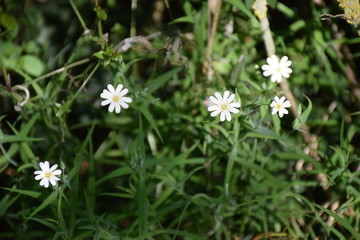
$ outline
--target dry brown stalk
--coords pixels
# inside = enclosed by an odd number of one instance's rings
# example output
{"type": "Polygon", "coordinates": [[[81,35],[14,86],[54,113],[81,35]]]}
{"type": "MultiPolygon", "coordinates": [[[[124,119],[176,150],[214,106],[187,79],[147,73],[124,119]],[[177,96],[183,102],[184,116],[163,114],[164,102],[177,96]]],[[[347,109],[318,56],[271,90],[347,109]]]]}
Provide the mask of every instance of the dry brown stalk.
{"type": "Polygon", "coordinates": [[[212,15],[213,17],[211,23],[211,27],[209,27],[208,40],[207,44],[206,57],[204,68],[204,72],[206,72],[208,81],[211,81],[212,75],[213,77],[214,72],[211,66],[211,55],[215,36],[219,21],[222,3],[222,0],[208,0],[209,4],[209,11],[208,15],[210,20],[212,15]]]}

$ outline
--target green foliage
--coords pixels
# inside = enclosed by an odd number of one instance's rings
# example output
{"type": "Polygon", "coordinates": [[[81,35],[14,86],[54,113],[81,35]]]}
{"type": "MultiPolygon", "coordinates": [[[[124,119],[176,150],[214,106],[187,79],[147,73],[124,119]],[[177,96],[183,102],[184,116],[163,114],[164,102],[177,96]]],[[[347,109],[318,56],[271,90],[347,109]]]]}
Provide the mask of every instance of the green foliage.
{"type": "Polygon", "coordinates": [[[287,81],[299,107],[297,113],[291,111],[282,118],[271,114],[270,104],[275,96],[285,96],[285,91],[280,86],[262,75],[261,66],[267,63],[261,24],[250,9],[254,1],[224,0],[219,8],[211,7],[210,1],[193,0],[175,1],[87,1],[5,1],[0,6],[0,197],[0,239],[192,239],[359,239],[360,206],[359,93],[356,71],[359,61],[359,40],[355,29],[337,20],[330,22],[320,20],[320,13],[340,10],[334,5],[317,6],[313,1],[268,1],[270,25],[278,56],[289,56],[293,72],[287,81]],[[234,93],[241,106],[230,122],[221,122],[218,117],[212,118],[207,110],[209,96],[226,91],[234,93]],[[123,85],[132,101],[120,114],[110,113],[101,104],[100,95],[108,84],[123,85]],[[44,160],[59,165],[62,173],[56,186],[44,188],[34,178],[34,172],[44,160]],[[210,34],[218,8],[220,12],[215,35],[210,34]]]}

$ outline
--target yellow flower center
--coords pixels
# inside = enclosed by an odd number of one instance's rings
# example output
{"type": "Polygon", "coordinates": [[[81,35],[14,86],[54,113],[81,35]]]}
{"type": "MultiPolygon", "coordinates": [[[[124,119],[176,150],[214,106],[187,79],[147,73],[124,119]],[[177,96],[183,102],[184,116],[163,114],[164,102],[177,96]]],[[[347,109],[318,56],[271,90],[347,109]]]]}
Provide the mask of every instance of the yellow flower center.
{"type": "Polygon", "coordinates": [[[221,105],[221,109],[223,110],[227,110],[228,106],[226,104],[222,104],[224,105],[221,105]]]}
{"type": "Polygon", "coordinates": [[[282,108],[282,105],[279,103],[278,102],[275,106],[275,108],[280,109],[282,108]]]}
{"type": "Polygon", "coordinates": [[[117,96],[113,96],[112,100],[114,101],[112,102],[118,102],[119,101],[119,97],[117,96]]]}
{"type": "Polygon", "coordinates": [[[47,178],[51,178],[52,174],[53,173],[48,172],[46,173],[45,174],[46,179],[47,178]]]}
{"type": "Polygon", "coordinates": [[[275,70],[276,72],[280,72],[281,70],[278,66],[275,70]]]}

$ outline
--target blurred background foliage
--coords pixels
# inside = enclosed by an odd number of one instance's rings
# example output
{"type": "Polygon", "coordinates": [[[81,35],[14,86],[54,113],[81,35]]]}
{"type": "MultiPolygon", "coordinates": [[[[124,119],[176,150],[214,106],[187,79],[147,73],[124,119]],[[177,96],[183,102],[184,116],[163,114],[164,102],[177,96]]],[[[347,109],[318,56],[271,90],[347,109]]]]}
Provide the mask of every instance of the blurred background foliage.
{"type": "Polygon", "coordinates": [[[306,121],[310,131],[304,135],[317,137],[315,149],[310,149],[299,128],[293,128],[296,118],[290,114],[281,119],[270,114],[269,104],[274,96],[283,94],[279,87],[262,76],[259,67],[267,62],[261,27],[251,8],[254,0],[123,0],[76,0],[63,1],[37,0],[1,0],[0,5],[1,100],[0,115],[0,215],[0,239],[337,239],[359,239],[359,185],[360,96],[359,75],[360,40],[356,27],[339,18],[321,19],[322,13],[343,14],[336,0],[268,0],[268,16],[277,54],[291,58],[293,71],[288,83],[303,111],[312,110],[306,121]],[[215,91],[222,92],[226,89],[235,93],[242,105],[241,112],[230,122],[220,123],[207,112],[206,101],[215,91]],[[100,92],[109,84],[122,84],[129,89],[133,102],[128,109],[117,115],[100,106],[100,92]],[[33,173],[41,160],[60,165],[64,173],[58,188],[42,189],[34,179],[33,173]],[[25,100],[24,88],[29,90],[30,98],[24,105],[18,104],[25,100]],[[216,34],[210,34],[215,23],[216,34]]]}

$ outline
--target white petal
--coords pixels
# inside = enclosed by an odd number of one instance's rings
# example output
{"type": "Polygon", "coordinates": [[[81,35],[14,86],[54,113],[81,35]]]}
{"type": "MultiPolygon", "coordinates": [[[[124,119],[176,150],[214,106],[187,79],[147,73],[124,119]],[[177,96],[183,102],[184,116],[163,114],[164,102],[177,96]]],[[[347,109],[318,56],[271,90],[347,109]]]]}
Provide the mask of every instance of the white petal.
{"type": "Polygon", "coordinates": [[[220,93],[219,92],[215,92],[215,96],[219,102],[220,101],[222,100],[222,97],[220,93]]]}
{"type": "Polygon", "coordinates": [[[108,90],[104,90],[100,95],[101,98],[107,99],[112,97],[112,95],[108,90]]]}
{"type": "Polygon", "coordinates": [[[283,56],[280,60],[279,65],[281,66],[285,66],[283,65],[287,64],[288,60],[288,57],[287,56],[283,56]]]}
{"type": "Polygon", "coordinates": [[[229,111],[226,111],[225,114],[226,115],[226,119],[227,121],[231,121],[231,115],[229,111]]]}
{"type": "Polygon", "coordinates": [[[49,171],[49,163],[50,162],[46,161],[42,163],[40,163],[40,168],[41,166],[42,171],[47,172],[49,171]]]}
{"type": "Polygon", "coordinates": [[[36,177],[35,175],[35,180],[39,180],[45,177],[42,175],[37,175],[36,177]]]}
{"type": "Polygon", "coordinates": [[[291,66],[292,62],[293,61],[288,60],[290,61],[285,62],[282,67],[287,67],[291,66]]]}
{"type": "Polygon", "coordinates": [[[116,113],[120,113],[121,109],[120,105],[117,104],[115,107],[115,111],[116,113]]]}
{"type": "Polygon", "coordinates": [[[123,96],[127,94],[129,90],[126,88],[124,88],[120,93],[119,95],[122,97],[123,96]]]}
{"type": "Polygon", "coordinates": [[[50,180],[51,185],[55,186],[56,185],[56,181],[52,178],[50,180]]]}
{"type": "Polygon", "coordinates": [[[61,179],[55,176],[53,176],[53,178],[55,181],[59,181],[61,179]]]}
{"type": "Polygon", "coordinates": [[[274,74],[274,70],[270,69],[268,70],[263,72],[263,76],[267,77],[274,74]]]}
{"type": "Polygon", "coordinates": [[[109,104],[113,102],[112,101],[108,99],[106,100],[105,100],[101,102],[101,106],[104,106],[109,104]]]}
{"type": "Polygon", "coordinates": [[[45,187],[46,188],[50,187],[49,186],[49,180],[47,178],[43,178],[40,183],[40,185],[45,187]]]}
{"type": "Polygon", "coordinates": [[[209,98],[211,102],[213,102],[215,104],[220,105],[221,104],[219,100],[212,96],[209,97],[211,98],[209,98]]]}
{"type": "Polygon", "coordinates": [[[241,104],[237,102],[233,102],[235,103],[231,103],[227,106],[230,108],[237,108],[241,107],[241,104]]]}
{"type": "Polygon", "coordinates": [[[291,104],[289,100],[286,101],[282,104],[284,108],[292,107],[291,106],[291,104]]]}
{"type": "Polygon", "coordinates": [[[223,96],[223,101],[227,101],[228,98],[230,94],[230,91],[225,91],[224,95],[223,96]]]}
{"type": "Polygon", "coordinates": [[[108,108],[109,113],[110,112],[113,112],[115,107],[116,106],[112,103],[111,103],[108,108]]]}
{"type": "Polygon", "coordinates": [[[280,61],[280,63],[279,63],[282,68],[289,67],[292,63],[292,61],[288,60],[288,57],[284,56],[280,61]]]}
{"type": "Polygon", "coordinates": [[[275,73],[271,76],[271,81],[274,82],[281,82],[281,74],[279,78],[279,74],[275,73]],[[279,79],[280,77],[280,81],[279,79]]]}
{"type": "Polygon", "coordinates": [[[58,165],[56,164],[55,164],[48,170],[51,172],[52,172],[56,169],[58,165]]]}
{"type": "Polygon", "coordinates": [[[44,167],[44,162],[40,162],[39,165],[41,169],[44,167]]]}
{"type": "Polygon", "coordinates": [[[239,113],[239,110],[235,108],[229,108],[229,111],[235,114],[239,113]]]}
{"type": "Polygon", "coordinates": [[[221,110],[219,109],[217,109],[209,115],[212,117],[214,117],[220,113],[221,113],[221,110]]]}
{"type": "Polygon", "coordinates": [[[117,94],[118,93],[122,90],[123,86],[124,85],[121,84],[117,85],[116,90],[117,94]]]}
{"type": "Polygon", "coordinates": [[[279,103],[283,104],[285,100],[285,98],[286,97],[282,96],[279,101],[279,103]]]}
{"type": "Polygon", "coordinates": [[[128,97],[123,97],[120,99],[124,102],[131,103],[132,101],[132,99],[128,97]]]}
{"type": "Polygon", "coordinates": [[[282,110],[281,108],[278,112],[280,118],[284,117],[283,116],[283,111],[280,110],[282,110]]]}
{"type": "Polygon", "coordinates": [[[276,106],[276,101],[272,101],[270,105],[271,108],[272,106],[272,108],[276,106]]]}
{"type": "Polygon", "coordinates": [[[43,174],[43,171],[39,170],[38,170],[33,173],[36,174],[34,175],[43,174]]]}
{"type": "Polygon", "coordinates": [[[118,103],[122,106],[120,107],[123,107],[125,109],[126,109],[130,106],[126,103],[121,101],[121,102],[118,103]]]}
{"type": "Polygon", "coordinates": [[[212,105],[210,106],[209,106],[207,110],[211,112],[214,111],[220,107],[217,105],[212,105]]]}
{"type": "Polygon", "coordinates": [[[282,72],[288,73],[288,74],[292,73],[292,69],[290,68],[284,68],[283,67],[282,72]]]}
{"type": "Polygon", "coordinates": [[[220,117],[220,121],[222,121],[222,123],[225,119],[225,113],[223,112],[221,112],[220,117]]]}
{"type": "Polygon", "coordinates": [[[57,170],[56,170],[53,172],[51,173],[54,175],[59,175],[63,172],[59,169],[57,170]]]}
{"type": "Polygon", "coordinates": [[[290,75],[289,74],[285,72],[281,72],[282,77],[287,78],[289,78],[290,75]]]}
{"type": "Polygon", "coordinates": [[[228,99],[228,101],[227,99],[228,103],[230,103],[234,100],[235,96],[235,94],[231,94],[228,99]]]}
{"type": "Polygon", "coordinates": [[[111,94],[112,94],[116,93],[115,88],[110,84],[108,84],[107,87],[109,90],[111,94]]]}
{"type": "Polygon", "coordinates": [[[274,68],[269,65],[262,65],[261,69],[264,71],[265,71],[274,70],[272,69],[274,68]]]}
{"type": "Polygon", "coordinates": [[[280,101],[277,95],[276,97],[275,95],[274,99],[276,103],[275,104],[280,101]]]}
{"type": "Polygon", "coordinates": [[[269,58],[267,58],[267,61],[269,65],[273,66],[277,66],[278,64],[278,58],[274,55],[273,55],[269,58]]]}
{"type": "Polygon", "coordinates": [[[278,109],[277,108],[273,108],[272,111],[272,115],[276,114],[278,111],[278,109]]]}

